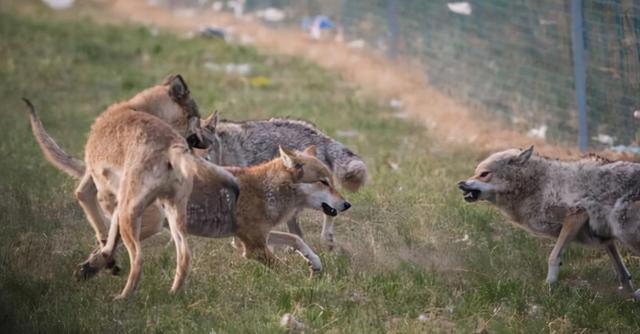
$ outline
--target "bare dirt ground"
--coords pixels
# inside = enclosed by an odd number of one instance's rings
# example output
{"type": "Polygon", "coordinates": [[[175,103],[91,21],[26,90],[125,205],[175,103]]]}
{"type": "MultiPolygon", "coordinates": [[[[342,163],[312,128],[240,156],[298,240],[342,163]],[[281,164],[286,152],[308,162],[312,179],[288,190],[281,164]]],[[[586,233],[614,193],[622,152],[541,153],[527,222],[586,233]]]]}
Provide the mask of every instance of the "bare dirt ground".
{"type": "Polygon", "coordinates": [[[443,145],[468,146],[481,153],[514,147],[525,147],[532,144],[543,154],[554,157],[574,157],[579,155],[578,151],[572,148],[549,144],[539,139],[533,139],[514,131],[501,128],[498,122],[482,119],[473,115],[473,111],[441,92],[429,86],[423,78],[423,71],[411,71],[403,66],[374,55],[350,48],[344,44],[332,41],[313,41],[303,32],[284,29],[270,29],[257,22],[237,19],[231,15],[211,10],[199,11],[173,11],[167,7],[149,5],[145,0],[115,0],[110,5],[112,18],[135,22],[181,32],[190,32],[206,26],[222,27],[237,36],[249,37],[253,45],[264,52],[300,56],[329,70],[340,73],[343,79],[356,84],[367,93],[378,99],[398,99],[402,101],[405,110],[413,118],[422,122],[443,145]]]}

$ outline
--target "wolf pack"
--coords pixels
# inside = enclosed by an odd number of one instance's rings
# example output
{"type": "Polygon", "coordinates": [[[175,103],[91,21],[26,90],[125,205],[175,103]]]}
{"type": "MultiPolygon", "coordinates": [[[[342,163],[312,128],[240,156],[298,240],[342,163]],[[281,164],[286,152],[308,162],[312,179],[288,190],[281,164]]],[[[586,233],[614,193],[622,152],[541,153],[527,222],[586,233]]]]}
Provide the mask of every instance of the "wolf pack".
{"type": "MultiPolygon", "coordinates": [[[[67,154],[46,131],[32,103],[26,99],[33,134],[45,158],[59,170],[78,180],[75,196],[95,234],[97,246],[75,271],[78,278],[87,279],[106,269],[116,276],[121,272],[115,255],[119,243],[125,244],[130,264],[126,285],[116,299],[127,298],[135,292],[141,278],[143,258],[142,241],[168,228],[176,250],[176,270],[170,293],[178,293],[187,278],[192,256],[188,239],[192,236],[211,238],[233,238],[232,244],[245,258],[258,261],[268,266],[277,266],[280,260],[273,253],[273,247],[282,246],[290,248],[305,259],[313,277],[323,270],[320,258],[304,240],[298,217],[305,208],[322,212],[324,219],[320,238],[328,249],[335,248],[334,219],[352,206],[339,191],[356,192],[364,186],[369,176],[365,162],[345,145],[323,133],[310,122],[285,118],[237,121],[220,120],[217,112],[203,119],[182,75],[171,75],[161,83],[140,92],[127,101],[114,103],[97,117],[90,129],[82,161],[67,154]],[[289,233],[275,229],[286,224],[289,233]]],[[[626,161],[612,161],[592,155],[574,161],[549,159],[530,149],[510,149],[492,154],[478,165],[473,176],[457,184],[467,202],[486,201],[500,210],[509,221],[535,235],[555,239],[556,243],[549,256],[546,282],[551,285],[557,282],[565,248],[571,241],[604,249],[610,258],[624,296],[640,301],[640,290],[634,290],[630,274],[616,245],[620,244],[640,256],[640,164],[626,161]]]]}

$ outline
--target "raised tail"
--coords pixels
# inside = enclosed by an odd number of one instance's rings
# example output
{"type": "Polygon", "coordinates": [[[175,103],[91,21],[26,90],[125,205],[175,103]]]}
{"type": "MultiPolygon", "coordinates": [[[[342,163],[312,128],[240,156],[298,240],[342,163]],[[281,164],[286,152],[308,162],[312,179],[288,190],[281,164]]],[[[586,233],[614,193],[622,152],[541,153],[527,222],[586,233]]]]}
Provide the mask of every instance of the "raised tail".
{"type": "Polygon", "coordinates": [[[332,168],[335,176],[343,187],[349,191],[354,192],[358,191],[361,187],[365,185],[368,179],[368,170],[364,161],[350,150],[338,142],[334,142],[327,151],[327,157],[330,161],[330,165],[332,168]]]}
{"type": "Polygon", "coordinates": [[[240,190],[236,179],[230,172],[223,168],[207,161],[192,154],[189,150],[187,145],[172,145],[169,154],[169,160],[174,167],[179,169],[183,176],[188,177],[198,176],[200,178],[213,185],[216,184],[231,191],[235,196],[236,200],[240,190]]]}
{"type": "Polygon", "coordinates": [[[33,105],[27,98],[22,98],[29,108],[29,115],[32,132],[43,154],[48,161],[56,167],[71,176],[77,179],[81,178],[84,174],[86,169],[84,162],[69,155],[65,152],[45,130],[41,121],[37,115],[33,105]]]}

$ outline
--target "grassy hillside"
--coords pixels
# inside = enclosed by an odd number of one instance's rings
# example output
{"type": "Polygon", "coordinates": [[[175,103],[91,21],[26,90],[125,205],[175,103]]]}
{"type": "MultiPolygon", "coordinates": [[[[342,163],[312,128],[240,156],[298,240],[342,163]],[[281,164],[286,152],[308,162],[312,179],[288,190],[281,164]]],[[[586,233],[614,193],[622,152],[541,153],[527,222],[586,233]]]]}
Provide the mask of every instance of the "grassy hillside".
{"type": "MultiPolygon", "coordinates": [[[[466,205],[454,185],[472,172],[480,153],[447,147],[429,138],[424,129],[394,116],[394,111],[343,82],[338,74],[328,73],[300,59],[262,54],[251,48],[228,45],[219,41],[185,38],[141,27],[100,25],[65,14],[52,13],[33,2],[27,2],[27,10],[16,11],[17,2],[0,4],[0,97],[2,101],[0,129],[0,328],[7,332],[183,332],[187,333],[282,332],[278,322],[286,312],[305,324],[307,332],[470,332],[485,328],[492,332],[604,332],[635,332],[640,328],[639,306],[621,299],[615,288],[615,276],[604,252],[573,247],[568,253],[558,286],[550,291],[543,283],[551,242],[534,239],[506,224],[496,211],[485,205],[466,205]],[[303,222],[309,244],[320,253],[325,269],[324,276],[309,280],[306,264],[296,255],[278,252],[286,265],[271,269],[239,257],[226,239],[191,238],[194,260],[186,290],[176,296],[167,294],[175,271],[174,248],[166,232],[144,243],[144,274],[138,294],[126,302],[112,302],[112,298],[124,285],[126,276],[116,277],[103,274],[89,281],[77,282],[71,273],[93,248],[93,234],[72,195],[76,182],[45,163],[31,135],[22,95],[33,99],[46,127],[64,148],[80,158],[91,121],[110,104],[158,82],[171,73],[183,73],[204,115],[218,108],[226,119],[240,119],[291,116],[314,121],[322,130],[346,143],[365,159],[372,173],[371,183],[359,194],[346,194],[355,207],[339,218],[336,233],[340,249],[334,252],[324,250],[319,239],[320,214],[308,213],[303,222]],[[240,76],[215,70],[213,64],[250,63],[251,75],[240,76]]],[[[632,273],[640,273],[638,258],[626,257],[632,273]]],[[[126,273],[128,266],[125,251],[118,254],[126,273]]]]}

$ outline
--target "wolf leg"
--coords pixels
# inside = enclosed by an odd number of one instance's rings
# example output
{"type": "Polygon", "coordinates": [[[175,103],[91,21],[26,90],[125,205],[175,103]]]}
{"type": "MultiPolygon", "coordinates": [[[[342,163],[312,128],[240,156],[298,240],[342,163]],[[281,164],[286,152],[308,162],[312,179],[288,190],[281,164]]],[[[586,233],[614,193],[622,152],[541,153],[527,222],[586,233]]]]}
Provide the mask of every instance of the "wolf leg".
{"type": "Polygon", "coordinates": [[[101,251],[106,245],[107,241],[106,217],[105,212],[112,215],[117,203],[114,196],[108,191],[99,191],[90,174],[86,174],[83,178],[80,184],[76,190],[76,196],[80,204],[87,216],[96,233],[96,237],[98,240],[98,247],[96,251],[92,252],[88,258],[80,264],[75,274],[77,278],[85,280],[94,276],[102,269],[106,267],[112,269],[112,274],[117,275],[120,269],[116,264],[114,256],[104,257],[101,251]]]}
{"type": "Polygon", "coordinates": [[[553,249],[548,258],[548,271],[546,279],[547,284],[551,285],[557,282],[559,273],[559,268],[561,264],[563,252],[566,245],[573,240],[582,227],[588,220],[588,215],[585,211],[581,211],[569,215],[565,218],[559,236],[553,249]]]}
{"type": "Polygon", "coordinates": [[[191,260],[191,252],[187,240],[187,196],[180,198],[177,197],[163,202],[165,211],[170,227],[171,233],[176,249],[176,271],[173,283],[170,292],[175,294],[183,285],[186,279],[188,273],[191,260]]]}
{"type": "Polygon", "coordinates": [[[333,250],[335,248],[334,231],[334,224],[335,218],[324,214],[324,218],[321,235],[323,241],[329,250],[333,250]]]}
{"type": "Polygon", "coordinates": [[[274,256],[272,252],[269,250],[266,238],[260,234],[244,233],[242,231],[238,231],[236,235],[242,245],[243,257],[261,262],[267,266],[271,267],[280,261],[274,256]]]}
{"type": "Polygon", "coordinates": [[[83,177],[75,192],[76,197],[79,203],[93,228],[98,242],[104,242],[107,238],[107,228],[108,220],[104,215],[99,205],[97,197],[98,191],[91,174],[87,172],[83,177]]]}
{"type": "Polygon", "coordinates": [[[614,242],[610,242],[606,247],[607,252],[611,259],[614,265],[618,278],[620,285],[619,289],[623,291],[626,294],[633,294],[634,292],[633,285],[631,281],[631,276],[622,259],[616,246],[614,242]]]}
{"type": "Polygon", "coordinates": [[[268,244],[271,246],[287,246],[293,248],[298,253],[305,258],[308,263],[311,270],[311,277],[322,271],[322,265],[320,259],[316,253],[305,243],[303,239],[298,236],[288,233],[283,232],[271,231],[268,237],[268,244]]]}
{"type": "Polygon", "coordinates": [[[303,233],[298,220],[298,214],[296,213],[292,218],[287,221],[287,225],[289,232],[298,236],[302,238],[303,237],[303,233]]]}

